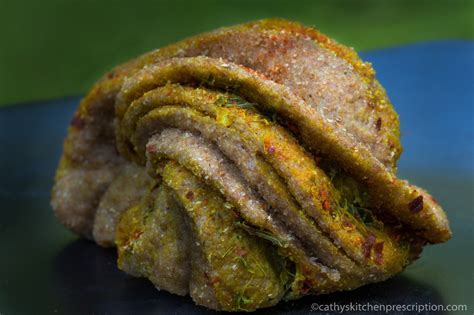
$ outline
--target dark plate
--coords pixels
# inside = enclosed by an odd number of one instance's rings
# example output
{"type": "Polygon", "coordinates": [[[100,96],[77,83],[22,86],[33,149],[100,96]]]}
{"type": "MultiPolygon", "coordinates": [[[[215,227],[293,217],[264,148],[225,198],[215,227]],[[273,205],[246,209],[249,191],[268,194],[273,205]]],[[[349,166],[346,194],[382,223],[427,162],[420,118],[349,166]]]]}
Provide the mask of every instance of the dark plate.
{"type": "MultiPolygon", "coordinates": [[[[467,304],[471,314],[474,309],[473,274],[473,201],[474,185],[473,106],[474,42],[444,41],[413,45],[364,53],[363,58],[373,62],[379,79],[386,88],[401,117],[402,139],[405,150],[400,162],[399,175],[427,189],[439,199],[449,216],[454,235],[448,243],[427,248],[419,261],[408,267],[403,274],[383,283],[371,285],[353,291],[317,297],[307,297],[298,301],[285,303],[260,312],[270,314],[285,313],[289,314],[310,313],[312,302],[327,305],[332,303],[345,304],[352,302],[379,304],[467,304]]],[[[174,313],[206,313],[206,309],[195,306],[190,299],[156,291],[148,281],[127,276],[116,268],[114,250],[106,250],[78,238],[67,231],[55,219],[49,204],[51,186],[67,125],[78,102],[78,97],[20,105],[0,109],[0,314],[31,313],[101,314],[174,313]]]]}

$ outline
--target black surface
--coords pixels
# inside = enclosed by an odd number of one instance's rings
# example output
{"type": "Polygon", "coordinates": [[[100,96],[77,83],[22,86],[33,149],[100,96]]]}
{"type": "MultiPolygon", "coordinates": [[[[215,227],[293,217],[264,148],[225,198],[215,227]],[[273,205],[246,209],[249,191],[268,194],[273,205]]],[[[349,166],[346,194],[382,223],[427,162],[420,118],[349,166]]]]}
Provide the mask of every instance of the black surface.
{"type": "MultiPolygon", "coordinates": [[[[146,280],[133,278],[116,269],[114,250],[103,249],[90,242],[78,239],[56,221],[49,205],[50,191],[67,124],[78,102],[78,98],[69,98],[0,109],[0,314],[139,314],[206,313],[210,311],[194,305],[190,299],[158,291],[146,280]]],[[[366,286],[354,291],[316,297],[307,297],[295,302],[281,303],[276,307],[260,311],[266,314],[310,314],[312,303],[327,304],[334,303],[344,304],[352,302],[380,304],[467,304],[470,314],[474,311],[473,272],[473,225],[474,159],[473,105],[474,43],[457,41],[420,44],[366,53],[362,57],[373,62],[381,82],[386,88],[401,117],[403,142],[405,151],[400,162],[400,175],[428,189],[441,202],[449,216],[455,237],[448,243],[427,248],[419,261],[408,267],[403,274],[383,283],[366,286]]]]}

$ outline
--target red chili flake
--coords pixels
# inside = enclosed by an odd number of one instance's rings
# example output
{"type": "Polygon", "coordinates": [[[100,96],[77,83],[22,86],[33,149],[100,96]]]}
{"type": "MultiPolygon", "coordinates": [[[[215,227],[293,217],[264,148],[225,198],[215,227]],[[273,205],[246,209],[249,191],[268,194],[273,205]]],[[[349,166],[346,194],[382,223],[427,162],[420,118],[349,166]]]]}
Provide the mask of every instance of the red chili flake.
{"type": "Polygon", "coordinates": [[[115,73],[116,72],[112,71],[108,73],[107,76],[108,79],[111,79],[115,77],[115,73]]]}
{"type": "Polygon", "coordinates": [[[269,78],[264,75],[264,74],[253,69],[243,65],[240,65],[238,66],[247,72],[256,76],[260,78],[265,80],[269,80],[269,78]]]}
{"type": "Polygon", "coordinates": [[[381,129],[382,123],[382,119],[379,117],[376,122],[376,125],[375,126],[377,131],[380,131],[381,129]]]}
{"type": "Polygon", "coordinates": [[[421,195],[417,197],[408,204],[408,207],[411,212],[416,213],[420,212],[423,208],[423,196],[421,195]]]}
{"type": "Polygon", "coordinates": [[[264,140],[264,146],[266,151],[270,154],[274,154],[276,149],[275,148],[272,144],[270,139],[266,138],[264,140]]]}
{"type": "Polygon", "coordinates": [[[322,205],[324,210],[329,210],[331,208],[331,204],[329,200],[327,199],[323,201],[322,205]]]}
{"type": "Polygon", "coordinates": [[[277,75],[281,73],[282,72],[282,68],[281,65],[276,65],[270,69],[269,72],[274,75],[277,75]]]}
{"type": "Polygon", "coordinates": [[[85,126],[85,121],[81,118],[79,116],[75,115],[72,119],[70,123],[71,126],[75,127],[75,128],[80,130],[81,129],[85,126]]]}
{"type": "Polygon", "coordinates": [[[368,236],[362,244],[363,253],[365,258],[370,258],[373,245],[375,244],[376,238],[373,234],[369,234],[368,236]]]}
{"type": "Polygon", "coordinates": [[[134,233],[133,234],[131,238],[134,240],[137,240],[143,233],[143,231],[137,231],[134,233]]]}
{"type": "Polygon", "coordinates": [[[150,153],[154,153],[156,152],[156,148],[155,145],[151,144],[148,144],[146,147],[146,151],[150,153]]]}
{"type": "Polygon", "coordinates": [[[220,278],[216,276],[214,277],[210,280],[211,285],[212,284],[213,285],[218,283],[221,282],[220,278]]]}
{"type": "Polygon", "coordinates": [[[309,279],[305,279],[302,283],[301,291],[299,291],[303,294],[306,294],[311,290],[312,286],[312,284],[310,280],[309,279]]]}
{"type": "Polygon", "coordinates": [[[353,225],[345,216],[342,221],[342,223],[343,227],[348,228],[352,228],[353,226],[353,225]]]}
{"type": "Polygon", "coordinates": [[[237,256],[243,257],[244,256],[248,254],[248,251],[245,249],[241,247],[238,247],[235,252],[237,256]]]}
{"type": "Polygon", "coordinates": [[[193,191],[188,191],[186,194],[186,198],[189,200],[193,200],[194,196],[194,195],[193,191]]]}
{"type": "Polygon", "coordinates": [[[204,199],[202,202],[202,203],[204,206],[208,205],[208,199],[204,199]]]}
{"type": "Polygon", "coordinates": [[[379,265],[383,264],[383,254],[384,242],[382,241],[383,242],[379,242],[374,245],[375,259],[375,263],[379,265]]]}
{"type": "Polygon", "coordinates": [[[327,199],[328,195],[328,192],[325,190],[320,190],[319,195],[322,199],[327,199]]]}

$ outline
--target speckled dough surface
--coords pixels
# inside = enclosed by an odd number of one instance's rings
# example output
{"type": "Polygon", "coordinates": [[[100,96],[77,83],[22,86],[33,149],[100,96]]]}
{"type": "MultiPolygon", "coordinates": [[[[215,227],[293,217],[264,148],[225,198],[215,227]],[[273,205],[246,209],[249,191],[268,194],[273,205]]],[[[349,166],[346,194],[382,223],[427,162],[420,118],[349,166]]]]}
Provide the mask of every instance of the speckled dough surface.
{"type": "Polygon", "coordinates": [[[368,283],[384,280],[400,272],[421,254],[424,245],[448,241],[451,234],[446,216],[434,198],[422,189],[396,177],[396,164],[401,152],[398,117],[379,83],[370,64],[360,60],[355,52],[315,30],[293,22],[274,19],[253,22],[206,33],[148,53],[117,67],[100,79],[82,101],[71,122],[52,193],[52,205],[59,221],[81,236],[95,240],[100,246],[117,246],[119,268],[132,275],[147,278],[159,289],[191,297],[196,303],[216,310],[249,311],[274,305],[283,299],[295,299],[308,294],[320,294],[353,289],[368,283]]]}

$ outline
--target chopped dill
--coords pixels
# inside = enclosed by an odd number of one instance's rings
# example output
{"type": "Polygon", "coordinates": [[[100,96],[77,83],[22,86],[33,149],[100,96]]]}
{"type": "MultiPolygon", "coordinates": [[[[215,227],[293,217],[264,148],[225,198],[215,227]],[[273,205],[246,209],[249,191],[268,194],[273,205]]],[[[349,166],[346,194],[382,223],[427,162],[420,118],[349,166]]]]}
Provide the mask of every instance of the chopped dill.
{"type": "Polygon", "coordinates": [[[214,86],[215,82],[215,78],[214,76],[210,76],[204,80],[203,81],[206,85],[210,86],[214,86]]]}
{"type": "Polygon", "coordinates": [[[232,96],[227,99],[227,103],[223,106],[228,107],[238,107],[244,109],[251,109],[256,110],[256,107],[254,103],[251,103],[244,99],[240,97],[236,96],[232,96]]]}
{"type": "Polygon", "coordinates": [[[284,287],[284,295],[283,299],[287,300],[289,296],[291,296],[290,290],[291,292],[293,284],[295,281],[297,276],[297,272],[296,267],[293,262],[290,261],[285,259],[284,265],[283,268],[284,272],[280,273],[280,281],[283,283],[284,287]]]}
{"type": "Polygon", "coordinates": [[[215,103],[218,106],[224,106],[227,102],[227,97],[223,96],[225,95],[220,94],[219,95],[216,100],[215,103]]]}
{"type": "Polygon", "coordinates": [[[263,274],[265,276],[267,275],[265,270],[258,260],[256,259],[254,259],[255,263],[255,264],[258,268],[263,274]]]}
{"type": "Polygon", "coordinates": [[[286,268],[285,269],[286,273],[292,278],[295,278],[296,276],[296,275],[286,268]]]}
{"type": "Polygon", "coordinates": [[[253,303],[253,300],[249,297],[247,297],[244,295],[247,288],[252,281],[253,279],[253,274],[249,280],[248,280],[240,293],[237,298],[237,305],[238,309],[242,310],[246,310],[243,308],[242,309],[242,305],[248,305],[253,303]]]}
{"type": "Polygon", "coordinates": [[[225,258],[232,250],[235,246],[233,245],[229,247],[226,251],[221,257],[221,258],[225,258]]]}
{"type": "Polygon", "coordinates": [[[250,270],[249,265],[247,261],[244,257],[238,256],[237,256],[233,259],[239,261],[241,264],[242,262],[243,267],[249,271],[250,273],[254,273],[250,270]]]}
{"type": "Polygon", "coordinates": [[[244,296],[243,294],[242,294],[238,296],[238,308],[242,310],[245,310],[242,307],[242,305],[247,305],[252,304],[253,300],[244,296]]]}
{"type": "Polygon", "coordinates": [[[363,207],[357,206],[356,204],[352,203],[348,203],[347,209],[349,213],[353,215],[354,217],[358,218],[367,226],[371,226],[378,229],[382,229],[383,228],[383,224],[375,218],[375,217],[371,210],[368,209],[363,207]]]}
{"type": "MultiPolygon", "coordinates": [[[[235,247],[235,244],[232,244],[221,257],[221,258],[225,258],[235,247]]],[[[236,234],[234,234],[234,236],[230,239],[229,243],[234,241],[236,239],[240,240],[240,235],[236,234]]]]}
{"type": "Polygon", "coordinates": [[[243,222],[239,221],[235,223],[236,225],[242,228],[249,233],[253,235],[255,235],[261,238],[269,241],[275,245],[279,246],[280,247],[287,247],[287,243],[283,241],[266,231],[252,227],[243,222]]]}

